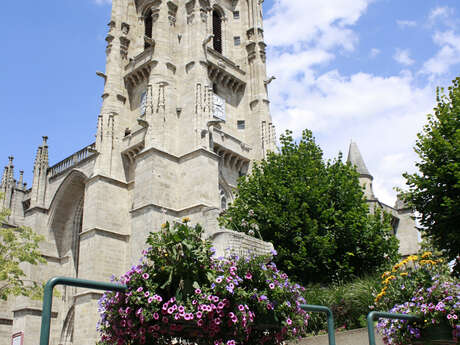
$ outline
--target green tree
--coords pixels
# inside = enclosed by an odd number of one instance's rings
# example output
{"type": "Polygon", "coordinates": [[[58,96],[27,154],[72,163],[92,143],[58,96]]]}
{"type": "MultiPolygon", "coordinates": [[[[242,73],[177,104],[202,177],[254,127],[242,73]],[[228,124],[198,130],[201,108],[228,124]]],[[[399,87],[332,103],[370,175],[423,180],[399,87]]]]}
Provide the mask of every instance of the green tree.
{"type": "MultiPolygon", "coordinates": [[[[9,210],[4,209],[0,209],[0,298],[5,300],[11,295],[22,295],[36,298],[41,295],[42,285],[36,282],[27,281],[25,273],[21,267],[23,263],[28,263],[34,265],[46,262],[38,250],[39,242],[44,238],[36,234],[29,228],[25,227],[13,227],[6,224],[6,219],[9,214],[9,210]]],[[[3,196],[0,193],[0,201],[3,196]]]]}
{"type": "Polygon", "coordinates": [[[447,258],[451,260],[456,259],[456,272],[460,274],[460,145],[460,76],[453,81],[453,85],[449,87],[447,96],[442,90],[437,89],[437,105],[434,109],[434,114],[428,114],[428,122],[419,134],[414,149],[420,160],[416,164],[419,172],[412,174],[404,174],[408,190],[403,194],[404,200],[418,212],[422,235],[428,237],[433,245],[438,249],[443,251],[447,258]]]}
{"type": "Polygon", "coordinates": [[[370,214],[354,167],[342,163],[341,155],[333,161],[324,162],[322,150],[316,143],[310,131],[305,130],[301,139],[297,144],[289,132],[281,136],[281,154],[270,153],[267,158],[254,166],[251,174],[241,179],[238,184],[238,194],[234,202],[220,218],[220,224],[232,229],[261,236],[264,240],[272,242],[278,252],[275,262],[294,279],[305,284],[316,282],[325,283],[363,275],[370,272],[397,257],[398,240],[392,235],[389,215],[376,210],[374,214],[370,214]]]}

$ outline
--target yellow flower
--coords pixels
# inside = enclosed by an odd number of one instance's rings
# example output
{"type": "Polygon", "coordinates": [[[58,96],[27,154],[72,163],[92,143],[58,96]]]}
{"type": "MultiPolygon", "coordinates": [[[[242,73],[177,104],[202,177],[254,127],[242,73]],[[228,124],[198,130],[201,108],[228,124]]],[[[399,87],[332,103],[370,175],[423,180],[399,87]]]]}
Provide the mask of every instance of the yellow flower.
{"type": "Polygon", "coordinates": [[[391,274],[391,273],[387,271],[383,273],[381,277],[382,279],[391,274]]]}
{"type": "Polygon", "coordinates": [[[167,224],[165,223],[164,222],[161,226],[162,229],[166,228],[167,224]]]}
{"type": "Polygon", "coordinates": [[[432,256],[432,252],[428,251],[429,252],[424,252],[421,257],[423,258],[421,259],[432,256]]]}
{"type": "Polygon", "coordinates": [[[182,220],[183,223],[188,223],[190,220],[190,218],[188,217],[184,217],[182,220]]]}
{"type": "Polygon", "coordinates": [[[406,276],[409,274],[407,272],[404,272],[400,273],[400,276],[406,276]]]}

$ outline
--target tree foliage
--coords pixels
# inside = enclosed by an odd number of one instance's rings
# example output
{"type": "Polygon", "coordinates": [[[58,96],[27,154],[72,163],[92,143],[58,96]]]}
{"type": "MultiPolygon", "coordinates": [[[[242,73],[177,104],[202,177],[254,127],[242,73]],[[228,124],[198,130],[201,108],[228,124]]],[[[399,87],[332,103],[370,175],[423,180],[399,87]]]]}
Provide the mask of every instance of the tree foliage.
{"type": "MultiPolygon", "coordinates": [[[[0,211],[0,298],[5,300],[11,295],[15,296],[20,295],[28,296],[35,298],[41,296],[42,286],[36,282],[26,280],[26,275],[22,268],[24,263],[35,265],[46,262],[38,250],[39,242],[44,238],[36,234],[28,227],[13,227],[6,224],[6,219],[9,214],[9,210],[4,209],[0,211]]],[[[2,199],[2,195],[0,195],[0,200],[2,199]]]]}
{"type": "Polygon", "coordinates": [[[414,149],[421,160],[415,164],[419,172],[412,174],[404,174],[409,189],[403,194],[405,200],[418,211],[422,234],[430,238],[432,244],[437,248],[444,251],[445,255],[450,259],[457,259],[456,270],[460,272],[460,263],[458,258],[460,254],[460,77],[458,77],[449,88],[447,95],[438,89],[437,94],[437,105],[434,109],[434,114],[428,114],[428,122],[420,133],[414,149]]]}
{"type": "Polygon", "coordinates": [[[361,275],[371,272],[393,258],[397,257],[398,240],[390,234],[391,228],[389,216],[377,210],[374,214],[370,214],[354,167],[342,163],[341,156],[325,163],[322,151],[316,143],[310,131],[305,130],[300,141],[296,143],[289,132],[281,136],[281,154],[270,153],[267,159],[255,164],[250,175],[240,179],[237,190],[238,194],[234,202],[220,218],[220,224],[232,229],[262,236],[265,240],[273,243],[279,254],[275,260],[279,267],[295,279],[305,284],[316,282],[330,282],[361,275]]]}

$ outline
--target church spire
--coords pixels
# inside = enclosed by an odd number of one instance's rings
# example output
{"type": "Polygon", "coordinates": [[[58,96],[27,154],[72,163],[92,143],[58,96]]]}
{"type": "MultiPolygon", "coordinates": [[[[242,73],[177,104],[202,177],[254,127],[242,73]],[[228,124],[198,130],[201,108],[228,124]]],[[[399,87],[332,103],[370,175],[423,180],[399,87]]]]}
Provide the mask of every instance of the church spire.
{"type": "Polygon", "coordinates": [[[373,177],[370,173],[365,164],[357,144],[353,140],[350,144],[347,161],[356,168],[356,170],[359,174],[359,180],[360,184],[363,188],[364,195],[367,200],[374,200],[375,198],[373,191],[372,180],[373,182],[373,177]]]}
{"type": "Polygon", "coordinates": [[[357,144],[353,141],[350,143],[348,155],[347,162],[351,163],[355,167],[357,171],[361,176],[363,175],[367,175],[367,176],[372,178],[372,176],[368,170],[365,164],[357,144]]]}

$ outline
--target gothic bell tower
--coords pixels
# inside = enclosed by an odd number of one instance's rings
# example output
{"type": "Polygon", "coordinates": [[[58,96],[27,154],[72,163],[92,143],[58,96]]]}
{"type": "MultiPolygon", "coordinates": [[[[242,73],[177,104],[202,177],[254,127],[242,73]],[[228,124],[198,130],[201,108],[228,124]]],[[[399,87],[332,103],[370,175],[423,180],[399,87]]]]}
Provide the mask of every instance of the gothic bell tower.
{"type": "Polygon", "coordinates": [[[130,211],[132,231],[143,236],[146,232],[135,229],[145,224],[160,225],[164,217],[157,215],[162,210],[173,216],[194,216],[201,222],[204,210],[222,210],[232,198],[232,191],[239,176],[247,173],[252,161],[264,158],[267,152],[275,149],[275,133],[269,110],[262,17],[262,2],[258,0],[113,0],[112,16],[107,37],[107,64],[105,74],[99,73],[105,81],[101,113],[99,117],[96,150],[99,154],[96,162],[95,175],[129,184],[129,195],[132,207],[130,211]]]}

